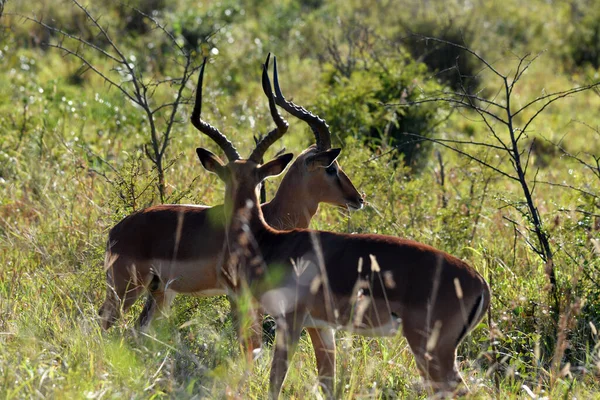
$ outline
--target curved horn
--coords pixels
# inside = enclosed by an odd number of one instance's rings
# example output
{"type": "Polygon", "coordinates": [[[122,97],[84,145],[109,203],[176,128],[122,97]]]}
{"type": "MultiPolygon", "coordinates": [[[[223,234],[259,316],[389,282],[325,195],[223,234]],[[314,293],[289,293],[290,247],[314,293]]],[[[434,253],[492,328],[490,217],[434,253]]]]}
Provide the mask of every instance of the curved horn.
{"type": "Polygon", "coordinates": [[[260,140],[251,154],[249,159],[259,164],[267,149],[287,132],[288,128],[288,123],[279,113],[277,108],[268,73],[268,68],[270,57],[270,52],[263,67],[262,82],[263,90],[268,99],[271,115],[276,125],[276,127],[260,140]]]}
{"type": "Polygon", "coordinates": [[[216,128],[204,121],[200,117],[201,112],[202,90],[203,78],[205,65],[207,61],[207,57],[205,57],[200,71],[196,93],[196,99],[191,117],[191,121],[195,128],[212,139],[225,153],[229,161],[239,160],[241,157],[232,143],[216,128]]]}
{"type": "Polygon", "coordinates": [[[331,148],[331,141],[329,128],[325,121],[318,116],[310,112],[304,108],[286,100],[281,91],[279,84],[276,57],[274,57],[274,82],[276,98],[275,96],[275,103],[294,116],[305,122],[309,125],[315,136],[317,144],[317,149],[320,151],[326,150],[331,148]]]}

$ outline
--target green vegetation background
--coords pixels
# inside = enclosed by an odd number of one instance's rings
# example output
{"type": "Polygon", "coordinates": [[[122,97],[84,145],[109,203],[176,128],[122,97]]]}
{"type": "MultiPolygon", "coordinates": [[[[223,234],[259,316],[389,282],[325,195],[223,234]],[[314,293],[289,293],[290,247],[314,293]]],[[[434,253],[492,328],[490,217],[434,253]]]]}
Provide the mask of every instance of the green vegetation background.
{"type": "MultiPolygon", "coordinates": [[[[513,101],[519,106],[541,95],[599,81],[600,43],[600,2],[596,0],[544,1],[303,1],[174,1],[132,2],[163,23],[176,39],[198,54],[211,55],[205,78],[204,118],[220,128],[247,155],[256,133],[265,133],[272,125],[260,83],[261,65],[269,51],[278,56],[281,84],[286,96],[324,116],[331,126],[335,144],[344,148],[339,162],[370,203],[365,210],[349,215],[324,205],[311,227],[336,231],[392,234],[428,243],[467,260],[492,283],[492,329],[486,319],[459,348],[460,366],[475,398],[594,398],[599,396],[599,353],[596,327],[600,321],[600,200],[600,176],[567,154],[575,154],[593,166],[600,154],[598,123],[600,96],[593,90],[567,98],[544,110],[524,139],[534,197],[554,249],[563,321],[551,312],[546,268],[527,242],[532,239],[518,184],[447,148],[420,141],[405,132],[446,139],[492,143],[489,132],[475,113],[436,103],[404,108],[387,107],[383,104],[419,100],[424,93],[452,86],[457,80],[442,69],[457,62],[456,53],[435,53],[432,42],[407,39],[411,31],[467,44],[506,74],[515,69],[520,55],[541,53],[514,90],[513,101]]],[[[148,123],[142,112],[78,61],[45,44],[60,39],[22,16],[37,18],[88,40],[97,40],[96,30],[70,1],[7,1],[0,19],[0,393],[3,398],[265,398],[270,355],[262,355],[251,372],[241,359],[225,298],[177,298],[169,319],[157,320],[149,337],[136,335],[132,325],[141,304],[108,333],[101,333],[95,316],[104,296],[103,254],[108,230],[128,213],[159,202],[154,172],[142,149],[149,141],[148,123]]],[[[339,332],[337,394],[340,398],[425,398],[412,357],[404,339],[362,338],[339,332]]],[[[176,75],[177,66],[165,34],[126,5],[113,1],[89,3],[89,7],[136,66],[159,80],[176,75]]],[[[216,146],[189,125],[190,105],[180,108],[166,155],[167,202],[217,204],[222,201],[223,184],[200,168],[193,149],[216,146]]],[[[318,397],[316,372],[309,338],[304,336],[283,389],[285,398],[318,397]]],[[[459,54],[460,71],[479,76],[471,82],[485,98],[497,98],[498,82],[470,57],[459,54]]],[[[306,126],[289,116],[291,128],[282,145],[297,154],[314,140],[306,126]]],[[[461,145],[469,153],[510,170],[509,161],[488,148],[461,145]]],[[[85,51],[85,56],[107,70],[112,66],[100,55],[85,51]]],[[[168,85],[154,97],[159,105],[174,96],[168,85]]],[[[195,76],[186,89],[186,96],[193,95],[195,76]]],[[[271,198],[277,183],[267,183],[271,198]]],[[[521,124],[532,114],[516,118],[521,124]]]]}

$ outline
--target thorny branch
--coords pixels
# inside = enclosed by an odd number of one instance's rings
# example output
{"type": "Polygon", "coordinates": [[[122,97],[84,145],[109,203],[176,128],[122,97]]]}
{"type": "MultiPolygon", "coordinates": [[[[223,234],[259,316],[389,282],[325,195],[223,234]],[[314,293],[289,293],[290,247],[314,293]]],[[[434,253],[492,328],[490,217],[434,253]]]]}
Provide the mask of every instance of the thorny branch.
{"type": "MultiPolygon", "coordinates": [[[[551,105],[559,100],[587,90],[599,90],[600,81],[539,96],[513,112],[511,103],[513,90],[523,76],[525,72],[540,55],[517,57],[516,70],[509,75],[503,73],[478,53],[465,45],[454,43],[441,39],[416,35],[426,41],[433,41],[458,48],[475,57],[488,70],[493,74],[491,80],[498,79],[502,90],[490,99],[478,94],[469,94],[462,85],[459,91],[445,91],[430,93],[424,93],[422,99],[402,104],[387,104],[387,106],[403,107],[416,106],[426,103],[439,102],[448,103],[455,107],[475,111],[480,117],[491,135],[499,144],[451,139],[423,139],[432,141],[485,166],[504,177],[519,182],[524,199],[519,206],[515,204],[530,225],[529,229],[537,240],[525,239],[529,246],[541,259],[545,264],[551,286],[551,296],[554,300],[553,305],[554,318],[558,318],[560,308],[553,253],[548,232],[545,228],[534,197],[535,183],[539,182],[535,176],[531,178],[527,170],[531,148],[523,145],[520,140],[539,116],[551,105]],[[461,147],[474,146],[494,151],[507,156],[513,173],[507,173],[498,166],[493,166],[473,153],[461,147]],[[537,109],[518,127],[515,117],[535,105],[537,109]],[[501,136],[497,126],[501,126],[506,134],[501,136]]],[[[595,166],[585,162],[579,158],[574,158],[595,173],[595,166]]],[[[597,164],[600,174],[600,159],[595,159],[597,164]]],[[[592,194],[586,191],[579,189],[581,193],[592,194]]]]}
{"type": "Polygon", "coordinates": [[[47,43],[48,46],[59,49],[67,55],[75,57],[106,82],[120,91],[126,98],[139,107],[146,116],[146,122],[149,126],[149,140],[144,147],[147,158],[153,163],[156,170],[158,191],[162,202],[166,200],[165,164],[164,157],[169,145],[174,126],[179,121],[177,117],[180,107],[191,102],[184,95],[187,83],[199,68],[194,61],[194,54],[179,43],[176,37],[154,18],[135,8],[131,8],[148,20],[167,37],[169,42],[175,51],[175,64],[182,69],[180,77],[165,79],[161,78],[145,79],[141,67],[130,60],[104,27],[100,24],[99,19],[93,15],[87,7],[82,5],[78,0],[71,0],[74,5],[83,12],[87,20],[98,32],[98,36],[109,45],[107,50],[79,36],[73,35],[58,27],[47,24],[40,18],[23,16],[27,20],[35,23],[61,37],[56,43],[47,43]],[[108,70],[119,75],[121,82],[110,76],[86,54],[85,49],[94,52],[113,64],[108,70]],[[176,88],[174,99],[161,103],[155,96],[157,88],[162,85],[176,88]],[[166,113],[166,119],[157,118],[159,113],[166,113]]]}

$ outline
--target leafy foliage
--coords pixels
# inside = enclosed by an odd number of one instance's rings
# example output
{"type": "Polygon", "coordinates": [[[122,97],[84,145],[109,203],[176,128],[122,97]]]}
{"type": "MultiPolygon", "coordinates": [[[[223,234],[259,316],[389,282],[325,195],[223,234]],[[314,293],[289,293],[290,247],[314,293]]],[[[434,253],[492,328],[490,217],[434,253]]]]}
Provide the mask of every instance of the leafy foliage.
{"type": "Polygon", "coordinates": [[[398,104],[418,100],[424,92],[438,90],[442,87],[429,79],[425,65],[414,61],[404,52],[393,54],[376,54],[361,60],[362,67],[356,67],[347,77],[334,68],[327,78],[332,87],[319,97],[317,108],[322,115],[333,116],[328,118],[328,122],[341,139],[350,136],[362,139],[384,149],[386,145],[396,148],[403,157],[405,164],[417,170],[423,168],[429,157],[431,147],[430,143],[415,139],[414,132],[429,138],[439,131],[440,125],[448,115],[448,110],[434,105],[425,105],[408,109],[385,107],[389,102],[398,104]]]}
{"type": "MultiPolygon", "coordinates": [[[[575,120],[595,128],[600,98],[590,93],[574,96],[545,110],[543,122],[530,126],[526,140],[527,167],[535,178],[535,194],[553,245],[561,299],[558,335],[547,299],[548,284],[543,266],[528,245],[527,221],[514,205],[522,202],[517,185],[436,144],[432,150],[407,139],[405,132],[435,135],[454,140],[479,141],[490,135],[486,127],[469,109],[454,113],[432,106],[387,109],[381,104],[418,100],[422,92],[442,89],[440,64],[429,69],[413,57],[405,32],[436,33],[450,26],[465,34],[466,43],[501,65],[509,65],[517,54],[548,52],[530,66],[515,94],[516,102],[594,79],[594,32],[598,8],[593,1],[552,2],[507,0],[502,2],[440,1],[405,1],[399,10],[397,2],[355,1],[270,3],[260,0],[220,1],[131,2],[165,25],[178,42],[212,57],[205,84],[206,102],[202,113],[238,144],[243,155],[253,143],[251,135],[272,126],[259,82],[261,64],[269,50],[278,55],[283,93],[327,119],[336,140],[345,147],[339,161],[358,188],[367,194],[368,208],[351,216],[323,206],[312,227],[338,231],[392,234],[425,242],[464,258],[487,278],[493,290],[491,325],[484,321],[460,347],[460,366],[475,398],[522,398],[526,396],[594,398],[598,396],[600,304],[600,209],[597,175],[592,172],[600,150],[597,132],[575,120]],[[571,73],[580,60],[590,65],[571,73]],[[332,58],[335,43],[341,64],[332,58]],[[395,146],[404,154],[396,158],[395,146]]],[[[134,397],[179,398],[264,397],[270,358],[267,350],[250,370],[240,356],[225,298],[178,298],[169,319],[158,320],[148,337],[131,330],[138,305],[112,332],[101,333],[95,317],[105,291],[102,264],[107,232],[123,215],[157,201],[152,168],[141,156],[147,121],[136,107],[72,59],[42,45],[55,36],[15,14],[40,17],[101,46],[105,46],[70,2],[37,2],[5,2],[0,39],[0,200],[0,396],[8,398],[55,397],[134,397]]],[[[361,338],[339,332],[337,397],[422,398],[428,394],[418,389],[416,366],[404,339],[361,338]]],[[[216,178],[203,173],[191,148],[214,145],[188,126],[189,105],[180,111],[170,145],[165,178],[168,198],[181,203],[218,204],[224,189],[216,178]]],[[[172,77],[176,64],[158,31],[127,18],[132,9],[118,2],[93,3],[93,9],[129,54],[134,55],[144,77],[172,77]]],[[[317,396],[316,369],[309,339],[303,337],[286,381],[284,397],[317,396]]],[[[311,137],[302,124],[290,118],[291,130],[282,142],[290,151],[299,152],[311,137]]],[[[481,94],[492,99],[498,90],[485,74],[479,75],[481,94]]],[[[481,148],[473,153],[495,165],[503,161],[481,148]]],[[[532,117],[526,112],[516,118],[518,123],[532,117]]],[[[159,99],[169,99],[173,92],[164,90],[159,99]]],[[[185,88],[191,95],[195,81],[185,88]]],[[[269,197],[277,186],[269,183],[269,197]]]]}
{"type": "Polygon", "coordinates": [[[565,53],[568,57],[575,65],[580,66],[590,65],[594,69],[600,68],[600,2],[595,0],[584,0],[582,1],[573,1],[571,8],[571,17],[574,22],[569,33],[566,45],[565,53]]]}

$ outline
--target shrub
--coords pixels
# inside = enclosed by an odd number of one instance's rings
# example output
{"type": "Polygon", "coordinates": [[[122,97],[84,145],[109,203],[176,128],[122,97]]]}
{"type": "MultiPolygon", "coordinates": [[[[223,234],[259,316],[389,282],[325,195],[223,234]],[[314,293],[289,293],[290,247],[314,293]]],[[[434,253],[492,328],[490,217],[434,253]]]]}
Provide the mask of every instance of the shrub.
{"type": "Polygon", "coordinates": [[[394,55],[372,56],[362,60],[363,67],[355,67],[347,76],[331,66],[328,75],[328,81],[331,86],[327,93],[319,98],[317,108],[319,113],[327,116],[332,131],[342,139],[347,136],[361,138],[373,144],[387,144],[396,148],[399,154],[404,158],[405,164],[414,170],[418,170],[424,166],[430,149],[430,143],[421,140],[415,134],[427,137],[433,136],[446,116],[446,109],[433,104],[424,104],[405,108],[389,107],[385,105],[411,102],[419,99],[422,93],[440,90],[441,86],[433,80],[429,79],[426,66],[413,60],[408,53],[402,51],[394,55]]]}
{"type": "Polygon", "coordinates": [[[571,25],[572,30],[569,36],[565,47],[566,55],[575,65],[579,66],[590,65],[595,69],[600,68],[600,1],[596,0],[583,0],[574,2],[571,8],[571,20],[576,22],[571,25]]]}
{"type": "Polygon", "coordinates": [[[407,40],[405,40],[406,46],[415,59],[424,63],[430,71],[436,73],[436,77],[455,90],[463,90],[469,93],[475,92],[479,84],[478,74],[479,68],[474,57],[459,47],[434,41],[429,41],[421,37],[434,37],[451,43],[467,45],[472,42],[473,33],[468,27],[455,24],[451,21],[441,27],[435,20],[423,20],[406,29],[418,36],[409,35],[407,40]]]}

